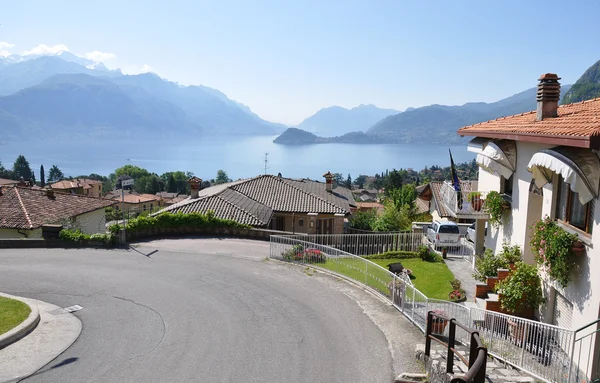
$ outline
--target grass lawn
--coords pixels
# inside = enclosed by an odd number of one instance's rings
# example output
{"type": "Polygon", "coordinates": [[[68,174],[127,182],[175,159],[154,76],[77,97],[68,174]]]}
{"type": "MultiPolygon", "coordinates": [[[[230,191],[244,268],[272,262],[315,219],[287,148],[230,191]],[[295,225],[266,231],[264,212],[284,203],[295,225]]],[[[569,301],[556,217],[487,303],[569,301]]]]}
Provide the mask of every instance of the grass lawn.
{"type": "Polygon", "coordinates": [[[26,319],[29,315],[31,310],[30,310],[29,306],[19,301],[3,297],[0,297],[0,335],[10,330],[18,325],[26,319]]]}
{"type": "Polygon", "coordinates": [[[448,295],[452,290],[450,283],[454,278],[453,274],[448,268],[445,263],[436,263],[426,262],[418,258],[410,259],[393,259],[371,260],[386,269],[385,271],[371,266],[365,266],[365,262],[354,258],[342,258],[334,260],[329,259],[324,263],[318,263],[314,266],[322,267],[344,275],[360,282],[365,283],[386,295],[390,293],[387,286],[391,278],[387,272],[387,265],[396,262],[400,262],[403,266],[412,270],[411,278],[414,286],[429,298],[441,299],[448,300],[448,295]],[[369,277],[365,281],[365,267],[367,267],[369,277]]]}

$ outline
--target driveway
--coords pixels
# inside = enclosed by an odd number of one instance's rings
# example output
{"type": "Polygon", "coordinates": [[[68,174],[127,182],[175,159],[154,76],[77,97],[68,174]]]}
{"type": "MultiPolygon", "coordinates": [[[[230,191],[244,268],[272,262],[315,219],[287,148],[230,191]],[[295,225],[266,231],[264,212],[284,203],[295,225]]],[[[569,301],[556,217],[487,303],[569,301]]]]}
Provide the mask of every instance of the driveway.
{"type": "Polygon", "coordinates": [[[420,372],[414,357],[414,346],[423,336],[393,309],[361,290],[331,277],[298,267],[268,260],[268,242],[228,239],[186,239],[146,242],[126,251],[44,249],[40,250],[0,250],[0,291],[42,300],[64,307],[78,304],[84,308],[74,314],[84,323],[81,336],[68,350],[25,382],[390,382],[394,372],[420,372]]]}

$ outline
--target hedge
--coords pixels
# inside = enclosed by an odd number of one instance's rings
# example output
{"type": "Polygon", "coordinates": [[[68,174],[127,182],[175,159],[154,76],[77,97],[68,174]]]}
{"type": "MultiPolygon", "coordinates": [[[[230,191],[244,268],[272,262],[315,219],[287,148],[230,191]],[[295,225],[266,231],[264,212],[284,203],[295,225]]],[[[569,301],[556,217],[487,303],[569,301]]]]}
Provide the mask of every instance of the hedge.
{"type": "Polygon", "coordinates": [[[384,253],[365,256],[362,258],[369,259],[402,259],[419,258],[419,253],[410,251],[389,251],[384,253]]]}
{"type": "MultiPolygon", "coordinates": [[[[138,237],[148,236],[153,234],[168,233],[195,233],[208,231],[213,229],[240,228],[250,228],[250,226],[241,224],[233,220],[217,218],[211,210],[205,214],[197,213],[171,213],[167,212],[154,216],[140,216],[128,221],[125,228],[128,239],[138,237]]],[[[109,231],[115,234],[124,226],[116,224],[110,226],[109,231]]]]}

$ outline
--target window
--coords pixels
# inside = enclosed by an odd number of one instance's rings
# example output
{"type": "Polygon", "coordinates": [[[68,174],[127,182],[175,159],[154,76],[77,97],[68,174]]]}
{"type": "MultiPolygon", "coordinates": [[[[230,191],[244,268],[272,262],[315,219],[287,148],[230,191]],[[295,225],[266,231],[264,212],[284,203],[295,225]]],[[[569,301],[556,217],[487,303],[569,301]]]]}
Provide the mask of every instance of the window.
{"type": "Polygon", "coordinates": [[[572,191],[568,183],[566,183],[560,175],[559,178],[556,209],[556,218],[565,222],[587,233],[591,233],[593,220],[592,217],[593,201],[583,205],[580,203],[578,193],[572,191]]]}
{"type": "Polygon", "coordinates": [[[439,233],[448,234],[459,234],[459,230],[458,226],[454,225],[441,225],[439,228],[439,233]]]}
{"type": "Polygon", "coordinates": [[[302,219],[299,219],[298,224],[299,222],[299,227],[303,227],[304,225],[304,219],[300,218],[302,219]]]}
{"type": "Polygon", "coordinates": [[[512,174],[508,179],[507,179],[502,176],[500,177],[501,179],[501,191],[500,189],[501,194],[505,194],[511,196],[512,196],[513,188],[513,180],[514,178],[512,174]]]}

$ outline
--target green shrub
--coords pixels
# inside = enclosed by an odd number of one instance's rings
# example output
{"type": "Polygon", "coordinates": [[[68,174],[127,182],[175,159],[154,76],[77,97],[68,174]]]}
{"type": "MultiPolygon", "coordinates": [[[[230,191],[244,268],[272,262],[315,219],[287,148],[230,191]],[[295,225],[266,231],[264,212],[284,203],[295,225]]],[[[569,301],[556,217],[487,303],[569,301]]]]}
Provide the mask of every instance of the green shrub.
{"type": "Polygon", "coordinates": [[[418,254],[420,258],[424,261],[429,262],[443,262],[443,258],[441,256],[434,252],[430,251],[430,250],[427,246],[421,245],[418,249],[418,254]]]}
{"type": "MultiPolygon", "coordinates": [[[[211,210],[205,214],[197,213],[171,213],[167,212],[154,216],[140,216],[128,221],[125,228],[127,233],[128,238],[133,237],[141,236],[168,229],[183,229],[188,230],[225,228],[249,228],[250,226],[241,224],[233,220],[217,218],[211,210]]],[[[122,225],[111,225],[108,230],[113,234],[122,229],[122,225]]]]}
{"type": "Polygon", "coordinates": [[[496,284],[496,291],[501,293],[501,308],[514,315],[520,315],[528,309],[532,308],[536,310],[545,300],[542,293],[541,284],[541,279],[535,266],[519,262],[516,266],[515,270],[504,280],[496,284]]]}
{"type": "Polygon", "coordinates": [[[455,279],[450,282],[450,283],[454,291],[455,290],[460,290],[461,288],[461,281],[457,279],[455,279]]]}
{"type": "Polygon", "coordinates": [[[497,255],[502,258],[505,262],[507,264],[513,263],[514,264],[521,261],[522,252],[519,245],[510,246],[508,243],[504,243],[502,247],[502,252],[497,255]]]}
{"type": "Polygon", "coordinates": [[[497,276],[497,268],[507,268],[508,264],[504,258],[499,256],[495,256],[491,249],[486,249],[483,255],[477,257],[475,263],[476,273],[473,273],[473,277],[477,280],[484,282],[486,281],[486,277],[491,276],[489,277],[497,276]]]}
{"type": "Polygon", "coordinates": [[[68,241],[78,243],[83,241],[84,240],[89,240],[91,236],[83,233],[79,230],[74,230],[62,229],[59,233],[59,239],[66,241],[68,241]]]}
{"type": "Polygon", "coordinates": [[[368,259],[403,259],[420,258],[419,252],[405,251],[390,251],[378,254],[363,256],[363,258],[368,259]]]}

